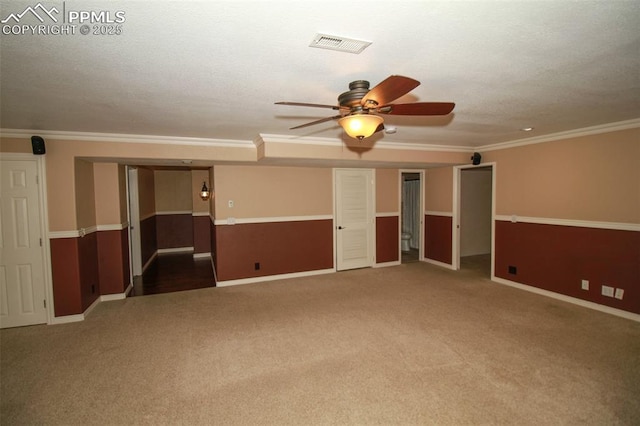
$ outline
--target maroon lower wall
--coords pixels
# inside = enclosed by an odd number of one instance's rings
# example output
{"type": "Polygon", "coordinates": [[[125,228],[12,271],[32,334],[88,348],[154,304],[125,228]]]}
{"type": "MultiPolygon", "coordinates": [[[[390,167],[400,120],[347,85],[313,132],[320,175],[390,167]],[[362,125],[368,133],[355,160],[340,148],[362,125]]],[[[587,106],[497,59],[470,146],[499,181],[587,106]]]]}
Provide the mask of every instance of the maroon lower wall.
{"type": "Polygon", "coordinates": [[[54,238],[50,240],[52,277],[55,316],[62,316],[82,314],[102,295],[124,293],[129,285],[129,258],[128,229],[113,231],[100,231],[90,233],[83,237],[71,238],[54,238]]]}
{"type": "Polygon", "coordinates": [[[98,266],[98,257],[97,232],[92,232],[78,239],[78,246],[80,273],[80,289],[82,304],[82,312],[89,308],[94,301],[100,296],[100,288],[98,266]]]}
{"type": "Polygon", "coordinates": [[[113,294],[120,294],[125,292],[128,286],[129,282],[128,236],[127,229],[122,230],[102,231],[97,232],[98,258],[99,281],[100,295],[113,294]]]}
{"type": "Polygon", "coordinates": [[[640,314],[640,232],[579,227],[500,221],[495,222],[495,276],[508,280],[635,313],[640,314]],[[624,289],[623,300],[602,296],[601,285],[624,289]],[[590,281],[590,289],[586,291],[581,289],[582,279],[590,281]],[[516,268],[515,273],[509,271],[510,266],[516,268]]]}
{"type": "Polygon", "coordinates": [[[452,264],[452,217],[448,216],[425,215],[425,233],[424,238],[425,244],[424,249],[426,258],[447,264],[452,264]]]}
{"type": "Polygon", "coordinates": [[[210,216],[193,216],[193,241],[194,253],[211,253],[211,223],[210,216]]]}
{"type": "Polygon", "coordinates": [[[392,216],[388,217],[376,217],[376,263],[399,261],[399,243],[400,239],[399,230],[399,216],[392,216]]]}
{"type": "Polygon", "coordinates": [[[80,289],[80,267],[78,253],[78,238],[56,238],[50,240],[53,294],[54,300],[54,310],[55,316],[63,316],[83,313],[80,289]]]}
{"type": "Polygon", "coordinates": [[[145,219],[140,222],[141,255],[141,262],[143,267],[156,253],[158,248],[157,242],[156,223],[156,216],[154,215],[145,219]]]}
{"type": "Polygon", "coordinates": [[[217,277],[219,281],[328,269],[333,267],[333,220],[312,220],[308,221],[274,222],[215,226],[216,249],[215,253],[217,277]],[[260,264],[256,270],[256,263],[260,264]]]}
{"type": "Polygon", "coordinates": [[[191,213],[186,214],[161,214],[155,216],[156,223],[157,249],[181,248],[194,246],[194,238],[193,217],[191,213]]]}
{"type": "Polygon", "coordinates": [[[211,256],[214,269],[214,273],[217,275],[218,266],[217,257],[217,235],[216,226],[215,226],[212,218],[211,217],[209,222],[210,232],[210,240],[211,256]]]}

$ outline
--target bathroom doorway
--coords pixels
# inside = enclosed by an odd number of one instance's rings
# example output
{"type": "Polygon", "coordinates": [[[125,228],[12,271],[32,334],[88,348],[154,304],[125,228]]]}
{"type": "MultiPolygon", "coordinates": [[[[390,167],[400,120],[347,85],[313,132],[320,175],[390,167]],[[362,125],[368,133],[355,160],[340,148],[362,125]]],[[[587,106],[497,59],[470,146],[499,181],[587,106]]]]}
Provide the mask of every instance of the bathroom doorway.
{"type": "Polygon", "coordinates": [[[423,183],[424,171],[402,170],[400,182],[401,182],[400,197],[401,195],[400,240],[401,262],[404,263],[416,262],[423,259],[422,237],[424,233],[423,228],[424,217],[423,200],[423,183]]]}

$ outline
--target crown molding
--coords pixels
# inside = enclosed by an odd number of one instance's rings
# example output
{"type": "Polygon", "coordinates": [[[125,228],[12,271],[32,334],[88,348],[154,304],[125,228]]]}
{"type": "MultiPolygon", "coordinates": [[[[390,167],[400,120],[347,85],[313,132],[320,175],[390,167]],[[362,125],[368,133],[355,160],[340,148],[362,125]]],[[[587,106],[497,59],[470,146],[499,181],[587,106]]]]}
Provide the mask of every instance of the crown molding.
{"type": "Polygon", "coordinates": [[[535,137],[515,140],[476,147],[475,151],[490,151],[517,147],[522,146],[556,141],[566,139],[593,135],[631,129],[640,127],[640,118],[635,119],[582,128],[535,137]]]}
{"type": "MultiPolygon", "coordinates": [[[[287,135],[261,134],[254,142],[256,146],[271,142],[274,143],[285,143],[301,145],[312,145],[330,147],[340,147],[346,145],[341,139],[329,138],[317,138],[299,137],[287,135]]],[[[474,152],[474,148],[466,146],[454,146],[426,144],[425,145],[412,143],[400,142],[392,142],[378,141],[374,143],[375,147],[380,149],[399,150],[427,151],[450,152],[461,152],[470,153],[474,152]]]]}
{"type": "MultiPolygon", "coordinates": [[[[30,138],[34,133],[48,139],[75,141],[122,143],[166,144],[173,145],[223,147],[255,149],[268,142],[331,147],[343,146],[345,141],[335,138],[311,138],[288,135],[260,134],[255,140],[242,140],[144,135],[108,133],[79,132],[24,129],[0,129],[0,136],[10,138],[30,138]]],[[[421,145],[413,143],[376,141],[375,146],[379,149],[470,153],[477,151],[491,151],[554,141],[636,128],[640,127],[640,118],[622,121],[535,137],[502,142],[475,147],[469,146],[454,146],[430,144],[421,145]]]]}
{"type": "Polygon", "coordinates": [[[257,147],[265,143],[285,143],[301,145],[339,146],[343,145],[342,140],[333,138],[322,138],[318,137],[314,138],[304,137],[300,137],[288,135],[264,134],[260,134],[258,138],[256,138],[254,142],[257,147]]]}
{"type": "Polygon", "coordinates": [[[22,129],[0,129],[0,136],[4,137],[19,138],[29,138],[35,134],[47,139],[74,141],[105,142],[116,143],[137,143],[199,146],[222,147],[245,148],[256,149],[252,141],[242,140],[199,138],[146,135],[104,133],[78,132],[22,129]]]}

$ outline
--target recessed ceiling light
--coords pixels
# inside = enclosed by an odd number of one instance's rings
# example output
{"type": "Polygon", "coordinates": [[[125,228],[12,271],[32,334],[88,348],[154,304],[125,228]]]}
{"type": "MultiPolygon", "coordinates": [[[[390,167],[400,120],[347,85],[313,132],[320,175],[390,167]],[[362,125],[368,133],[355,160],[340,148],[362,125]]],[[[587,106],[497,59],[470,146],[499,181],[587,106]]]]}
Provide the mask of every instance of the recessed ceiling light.
{"type": "Polygon", "coordinates": [[[520,130],[526,132],[532,131],[535,128],[531,127],[523,127],[525,128],[521,128],[520,130]]]}

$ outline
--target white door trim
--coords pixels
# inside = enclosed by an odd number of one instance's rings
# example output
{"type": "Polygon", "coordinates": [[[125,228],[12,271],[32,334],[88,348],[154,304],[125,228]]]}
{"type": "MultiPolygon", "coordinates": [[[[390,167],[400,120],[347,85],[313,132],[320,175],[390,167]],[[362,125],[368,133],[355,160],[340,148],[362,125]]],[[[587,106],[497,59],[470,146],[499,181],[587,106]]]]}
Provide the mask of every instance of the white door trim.
{"type": "Polygon", "coordinates": [[[487,167],[492,167],[491,222],[491,279],[495,279],[495,232],[496,200],[497,165],[495,161],[487,163],[482,163],[478,165],[470,165],[454,166],[453,181],[453,209],[452,232],[452,270],[460,270],[460,223],[461,211],[460,213],[461,204],[460,200],[461,194],[461,173],[463,169],[467,169],[487,167]]]}
{"type": "Polygon", "coordinates": [[[137,168],[130,166],[126,166],[126,182],[128,225],[129,250],[130,272],[130,283],[133,284],[133,277],[137,275],[142,275],[143,270],[141,256],[140,214],[139,213],[139,201],[133,204],[131,199],[139,200],[139,185],[137,168]]]}
{"type": "Polygon", "coordinates": [[[27,153],[8,153],[0,152],[0,160],[17,161],[35,161],[39,180],[38,191],[38,200],[40,211],[40,224],[42,232],[42,245],[41,247],[44,272],[43,270],[45,296],[47,316],[47,324],[51,324],[54,322],[55,314],[52,280],[51,252],[49,236],[48,209],[46,169],[45,160],[44,156],[38,156],[27,153]]]}

